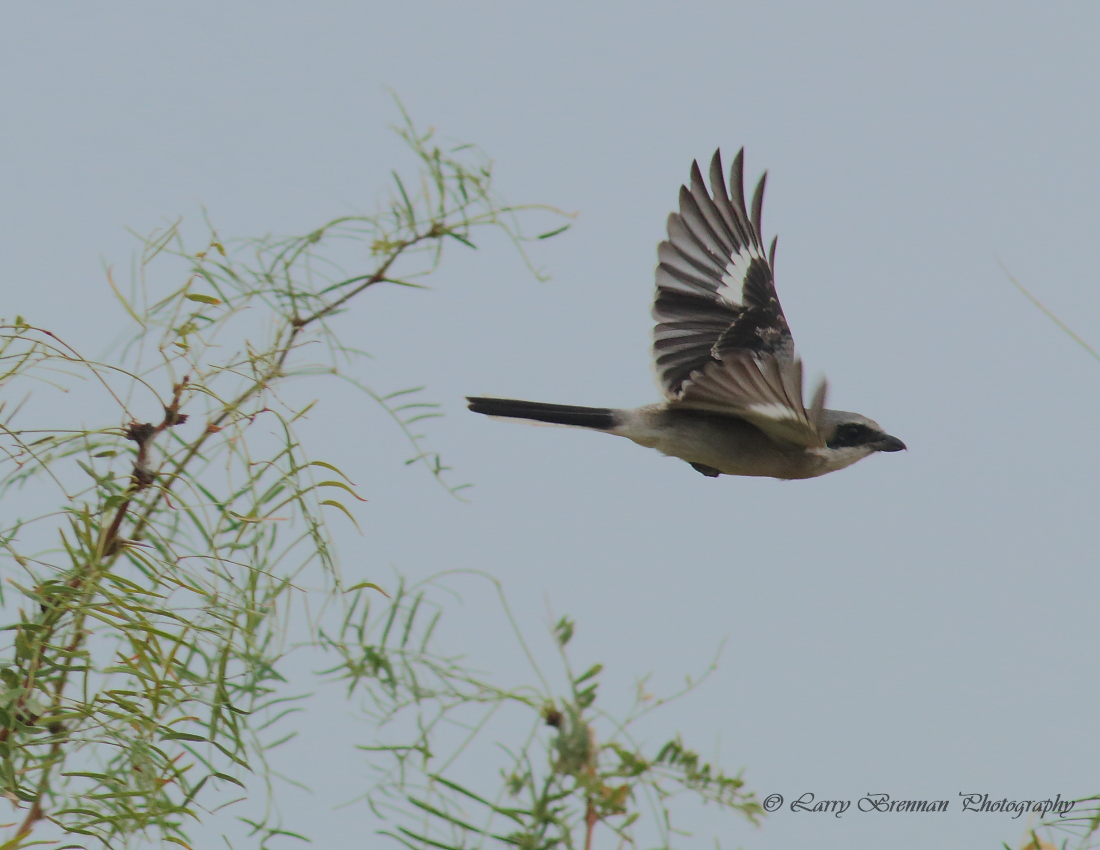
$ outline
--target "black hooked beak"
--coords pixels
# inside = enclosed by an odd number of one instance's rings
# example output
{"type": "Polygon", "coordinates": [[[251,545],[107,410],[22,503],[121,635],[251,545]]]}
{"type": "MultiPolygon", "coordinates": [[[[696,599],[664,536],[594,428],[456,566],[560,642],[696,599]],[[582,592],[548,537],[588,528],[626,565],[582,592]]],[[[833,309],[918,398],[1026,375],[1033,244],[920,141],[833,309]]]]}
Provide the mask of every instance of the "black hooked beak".
{"type": "Polygon", "coordinates": [[[886,434],[881,440],[871,444],[876,451],[887,452],[894,452],[908,449],[900,439],[886,434]]]}

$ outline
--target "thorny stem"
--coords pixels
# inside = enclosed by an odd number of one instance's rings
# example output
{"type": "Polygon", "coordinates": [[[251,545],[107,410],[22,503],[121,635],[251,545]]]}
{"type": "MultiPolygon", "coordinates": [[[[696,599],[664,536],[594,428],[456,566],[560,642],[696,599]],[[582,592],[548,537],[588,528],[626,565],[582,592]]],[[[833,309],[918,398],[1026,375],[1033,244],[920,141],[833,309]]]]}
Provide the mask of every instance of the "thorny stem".
{"type": "Polygon", "coordinates": [[[110,557],[119,551],[119,544],[118,532],[130,506],[133,496],[150,486],[156,477],[149,467],[149,455],[150,449],[157,436],[168,428],[186,422],[187,416],[179,412],[182,394],[188,383],[189,376],[184,376],[183,380],[174,386],[172,401],[165,408],[165,415],[161,423],[155,426],[149,423],[131,423],[126,430],[126,438],[139,444],[131,478],[131,484],[127,491],[127,498],[119,507],[111,524],[101,538],[97,547],[97,555],[110,557]]]}
{"type": "Polygon", "coordinates": [[[362,283],[351,291],[307,317],[296,317],[288,322],[289,334],[273,366],[208,422],[202,433],[190,446],[182,458],[175,462],[175,467],[139,516],[132,533],[132,539],[139,540],[152,517],[182,472],[198,453],[208,438],[219,430],[223,423],[248,400],[268,387],[271,382],[279,377],[296,340],[303,329],[330,314],[367,288],[384,280],[387,272],[399,256],[409,248],[427,239],[441,237],[445,231],[443,225],[437,222],[426,231],[398,244],[382,264],[362,283]]]}
{"type": "Polygon", "coordinates": [[[594,829],[600,818],[596,808],[592,801],[591,796],[588,796],[587,803],[585,821],[586,826],[585,845],[585,850],[591,850],[594,829]]]}
{"type": "MultiPolygon", "coordinates": [[[[411,240],[399,242],[394,250],[384,263],[362,283],[338,299],[307,318],[293,320],[292,324],[296,330],[324,317],[334,312],[347,302],[367,288],[383,280],[388,270],[401,253],[420,242],[427,239],[440,238],[446,231],[442,223],[437,221],[425,232],[414,236],[411,240]]],[[[284,356],[289,349],[289,345],[284,351],[284,356]]]]}

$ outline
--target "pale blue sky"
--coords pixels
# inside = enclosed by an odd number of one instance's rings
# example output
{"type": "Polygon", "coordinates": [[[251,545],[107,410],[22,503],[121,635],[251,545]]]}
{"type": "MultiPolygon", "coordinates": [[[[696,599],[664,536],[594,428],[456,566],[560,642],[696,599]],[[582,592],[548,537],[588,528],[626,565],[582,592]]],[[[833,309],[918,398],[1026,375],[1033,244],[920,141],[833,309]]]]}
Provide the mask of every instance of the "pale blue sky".
{"type": "MultiPolygon", "coordinates": [[[[1097,791],[1097,483],[1100,368],[1011,286],[998,261],[1092,342],[1100,306],[1099,9],[1090,4],[920,3],[435,4],[325,3],[105,4],[5,4],[0,11],[0,250],[5,262],[3,315],[20,313],[95,352],[114,336],[120,316],[104,283],[101,260],[126,268],[135,243],[124,228],[147,232],[180,214],[196,222],[204,205],[223,236],[303,232],[344,211],[372,209],[402,151],[387,127],[398,118],[386,87],[398,93],[417,121],[489,151],[508,200],[550,203],[580,214],[570,233],[535,247],[535,259],[554,279],[537,284],[501,240],[449,258],[430,293],[384,292],[340,321],[348,340],[377,356],[366,377],[382,390],[426,383],[449,415],[431,426],[433,443],[475,488],[463,505],[402,464],[406,449],[381,416],[366,406],[319,408],[312,418],[317,437],[371,501],[358,514],[366,536],[340,533],[346,573],[388,577],[391,565],[416,578],[450,566],[484,569],[501,578],[535,641],[542,641],[547,605],[578,620],[577,667],[603,660],[609,699],[626,700],[636,675],[652,672],[658,689],[703,666],[724,636],[731,644],[713,681],[669,713],[655,736],[680,728],[708,756],[720,740],[722,760],[759,792],[855,799],[869,792],[953,801],[949,814],[818,817],[779,811],[760,830],[704,812],[691,847],[785,848],[977,848],[1019,843],[1024,821],[959,812],[959,791],[1021,798],[1083,796],[1097,791]],[[705,479],[684,464],[601,435],[492,422],[464,411],[465,393],[627,407],[656,400],[647,354],[655,248],[692,160],[745,145],[749,180],[769,169],[764,235],[780,234],[776,282],[808,373],[829,376],[832,406],[867,413],[911,447],[814,481],[705,479]]],[[[289,796],[288,817],[329,847],[374,828],[363,808],[327,809],[367,774],[359,755],[313,731],[315,797],[289,796]]],[[[469,585],[451,627],[477,665],[526,676],[483,623],[488,597],[469,585]]]]}

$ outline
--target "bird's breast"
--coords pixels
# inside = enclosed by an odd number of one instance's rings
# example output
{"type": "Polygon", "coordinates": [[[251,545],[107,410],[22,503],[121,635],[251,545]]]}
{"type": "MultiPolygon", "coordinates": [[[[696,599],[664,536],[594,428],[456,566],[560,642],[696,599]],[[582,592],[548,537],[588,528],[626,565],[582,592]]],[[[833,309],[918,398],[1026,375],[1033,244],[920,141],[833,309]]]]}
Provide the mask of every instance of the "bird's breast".
{"type": "Polygon", "coordinates": [[[821,458],[808,453],[800,446],[775,442],[755,426],[737,417],[702,411],[656,405],[623,413],[623,424],[613,431],[634,442],[688,462],[712,467],[727,475],[732,475],[794,479],[813,477],[827,472],[821,458]]]}

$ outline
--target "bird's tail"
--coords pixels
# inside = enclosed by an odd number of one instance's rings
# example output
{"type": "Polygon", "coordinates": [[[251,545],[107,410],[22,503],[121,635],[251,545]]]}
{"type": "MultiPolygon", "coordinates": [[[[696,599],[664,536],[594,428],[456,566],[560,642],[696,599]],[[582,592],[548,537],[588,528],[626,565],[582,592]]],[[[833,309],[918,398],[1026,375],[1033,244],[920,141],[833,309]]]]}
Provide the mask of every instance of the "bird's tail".
{"type": "Polygon", "coordinates": [[[587,428],[605,431],[612,430],[616,425],[621,424],[615,410],[608,408],[599,408],[553,404],[507,399],[476,397],[468,397],[468,406],[471,411],[491,416],[530,420],[551,424],[587,428]]]}

